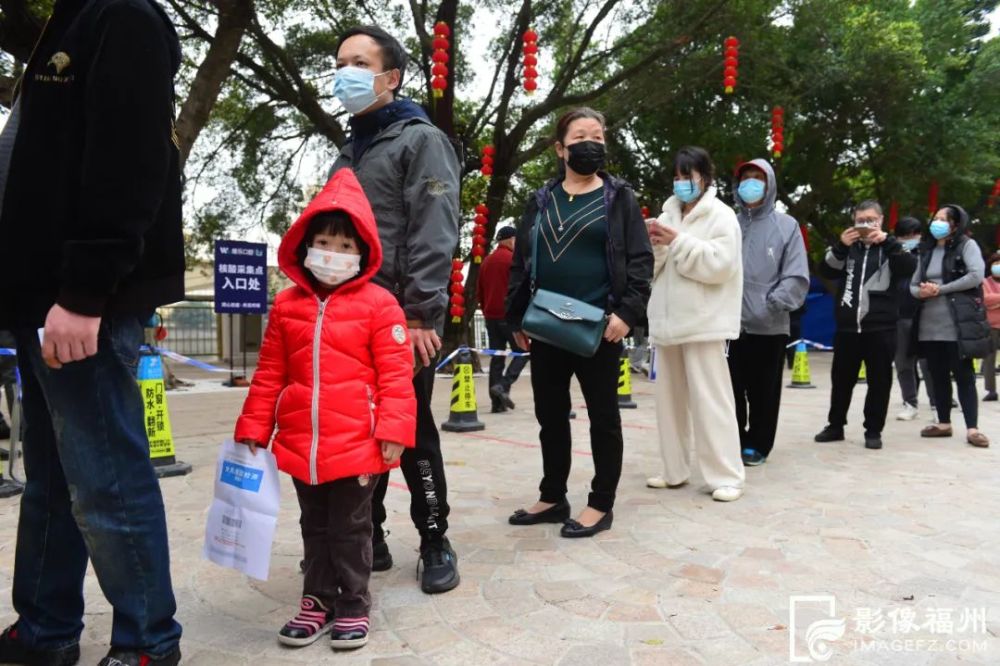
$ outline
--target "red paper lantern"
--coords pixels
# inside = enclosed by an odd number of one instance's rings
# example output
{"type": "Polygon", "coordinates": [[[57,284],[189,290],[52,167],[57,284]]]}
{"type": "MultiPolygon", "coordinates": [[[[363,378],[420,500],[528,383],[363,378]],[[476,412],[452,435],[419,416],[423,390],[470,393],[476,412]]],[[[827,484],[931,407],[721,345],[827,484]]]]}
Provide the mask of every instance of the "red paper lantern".
{"type": "Polygon", "coordinates": [[[464,295],[460,294],[452,294],[451,301],[452,305],[460,306],[464,306],[465,302],[464,295]]]}
{"type": "Polygon", "coordinates": [[[483,225],[487,224],[488,219],[485,215],[477,214],[474,218],[474,225],[483,225]]]}
{"type": "Polygon", "coordinates": [[[460,294],[464,293],[464,288],[461,282],[452,282],[450,286],[450,293],[454,295],[455,294],[460,294]]]}
{"type": "Polygon", "coordinates": [[[645,206],[641,206],[641,214],[644,219],[648,219],[650,217],[651,213],[649,207],[645,206]]]}
{"type": "Polygon", "coordinates": [[[475,207],[475,213],[478,215],[489,215],[489,210],[486,205],[481,203],[475,207]]]}
{"type": "Polygon", "coordinates": [[[476,225],[473,231],[474,235],[479,236],[485,237],[486,233],[486,227],[482,225],[476,225]]]}
{"type": "Polygon", "coordinates": [[[166,339],[168,335],[167,330],[163,325],[156,327],[155,335],[155,339],[160,342],[166,339]]]}
{"type": "Polygon", "coordinates": [[[488,144],[483,147],[482,152],[483,155],[492,157],[495,156],[495,148],[492,144],[488,144]]]}
{"type": "Polygon", "coordinates": [[[493,173],[493,167],[490,165],[484,165],[481,169],[481,173],[485,176],[491,176],[493,173]]]}
{"type": "Polygon", "coordinates": [[[897,200],[892,200],[890,206],[888,226],[889,231],[894,231],[898,222],[899,218],[899,205],[897,200]]]}
{"type": "Polygon", "coordinates": [[[738,74],[739,52],[739,41],[736,37],[730,36],[724,40],[724,65],[723,76],[724,92],[731,95],[735,90],[737,84],[738,74]]]}
{"type": "Polygon", "coordinates": [[[537,58],[538,48],[537,44],[538,34],[530,28],[523,33],[523,60],[522,62],[524,69],[522,74],[523,78],[523,89],[530,95],[534,93],[538,86],[537,84],[538,72],[536,68],[538,62],[537,58]]]}
{"type": "Polygon", "coordinates": [[[938,204],[939,192],[939,183],[935,180],[933,180],[930,185],[928,195],[928,207],[930,216],[934,216],[939,208],[938,204]]]}
{"type": "Polygon", "coordinates": [[[778,105],[772,108],[771,131],[772,154],[775,159],[780,159],[783,153],[784,143],[784,109],[778,105]]]}
{"type": "Polygon", "coordinates": [[[472,249],[472,253],[474,263],[478,264],[482,263],[482,259],[485,255],[485,247],[476,245],[472,249]]]}
{"type": "Polygon", "coordinates": [[[456,283],[460,283],[463,281],[464,277],[461,271],[452,272],[451,281],[456,283]]]}
{"type": "Polygon", "coordinates": [[[456,272],[460,272],[464,266],[464,262],[459,259],[454,259],[452,265],[452,269],[456,272]]]}
{"type": "Polygon", "coordinates": [[[450,312],[452,316],[452,323],[457,324],[461,323],[462,318],[464,315],[464,307],[458,306],[452,306],[450,312]]]}
{"type": "Polygon", "coordinates": [[[432,69],[433,78],[431,84],[434,98],[441,98],[447,86],[448,69],[445,64],[449,62],[448,51],[450,47],[449,37],[451,33],[450,29],[444,21],[436,23],[434,29],[435,36],[432,42],[433,50],[432,60],[435,64],[432,69]]]}

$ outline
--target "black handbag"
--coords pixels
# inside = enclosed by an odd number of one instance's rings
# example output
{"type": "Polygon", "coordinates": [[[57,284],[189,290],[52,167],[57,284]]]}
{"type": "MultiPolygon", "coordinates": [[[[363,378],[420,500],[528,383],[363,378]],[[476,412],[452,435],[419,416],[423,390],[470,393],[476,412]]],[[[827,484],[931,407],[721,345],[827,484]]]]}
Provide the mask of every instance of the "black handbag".
{"type": "Polygon", "coordinates": [[[551,291],[537,288],[536,282],[538,250],[541,218],[540,213],[536,218],[532,236],[533,248],[532,253],[531,284],[532,294],[522,321],[521,328],[529,337],[584,357],[593,357],[601,343],[606,327],[606,315],[603,309],[580,300],[551,291]]]}

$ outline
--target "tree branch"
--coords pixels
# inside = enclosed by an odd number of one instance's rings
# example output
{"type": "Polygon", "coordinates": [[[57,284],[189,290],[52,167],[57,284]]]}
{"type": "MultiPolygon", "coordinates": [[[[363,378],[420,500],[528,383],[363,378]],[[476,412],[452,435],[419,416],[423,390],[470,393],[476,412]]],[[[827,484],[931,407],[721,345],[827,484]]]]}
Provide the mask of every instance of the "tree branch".
{"type": "Polygon", "coordinates": [[[231,67],[254,11],[250,0],[220,0],[218,24],[215,35],[204,59],[199,66],[186,99],[177,120],[181,165],[185,163],[196,140],[209,119],[223,85],[230,74],[231,67]]]}

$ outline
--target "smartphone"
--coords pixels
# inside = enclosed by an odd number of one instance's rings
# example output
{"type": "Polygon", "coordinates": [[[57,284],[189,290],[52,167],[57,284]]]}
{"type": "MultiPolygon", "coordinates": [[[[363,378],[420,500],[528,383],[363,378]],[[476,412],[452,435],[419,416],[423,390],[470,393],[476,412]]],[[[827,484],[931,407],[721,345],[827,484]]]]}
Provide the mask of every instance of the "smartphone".
{"type": "Polygon", "coordinates": [[[864,224],[856,225],[855,224],[854,228],[859,234],[862,239],[867,238],[868,235],[875,231],[874,229],[864,224]]]}

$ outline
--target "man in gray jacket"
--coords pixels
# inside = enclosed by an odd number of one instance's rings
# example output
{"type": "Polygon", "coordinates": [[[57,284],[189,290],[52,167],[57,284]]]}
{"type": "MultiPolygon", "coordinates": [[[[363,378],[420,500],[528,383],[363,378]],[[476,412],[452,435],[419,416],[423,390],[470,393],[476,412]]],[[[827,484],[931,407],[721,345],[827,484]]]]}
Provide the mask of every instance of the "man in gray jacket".
{"type": "Polygon", "coordinates": [[[801,307],[805,300],[809,285],[809,272],[805,246],[796,219],[775,210],[777,191],[775,175],[771,165],[763,159],[757,159],[739,166],[736,179],[738,186],[735,198],[740,210],[738,216],[742,231],[744,279],[740,338],[730,343],[729,366],[734,389],[744,465],[752,466],[764,463],[773,448],[778,420],[785,353],[789,332],[789,313],[801,307]]]}
{"type": "MultiPolygon", "coordinates": [[[[417,366],[414,376],[417,410],[416,448],[405,450],[400,464],[411,495],[410,515],[421,537],[422,588],[425,593],[445,592],[459,585],[457,558],[445,534],[449,511],[446,482],[439,435],[431,408],[435,359],[441,345],[452,256],[458,241],[460,172],[457,156],[446,135],[433,125],[421,107],[408,99],[396,98],[406,66],[406,54],[399,42],[379,27],[363,26],[346,31],[338,46],[334,94],[350,114],[351,138],[343,148],[332,169],[353,168],[372,206],[383,250],[383,264],[373,281],[395,293],[406,315],[417,366]]],[[[383,536],[388,473],[378,480],[373,501],[373,571],[391,569],[392,559],[383,536]]]]}

